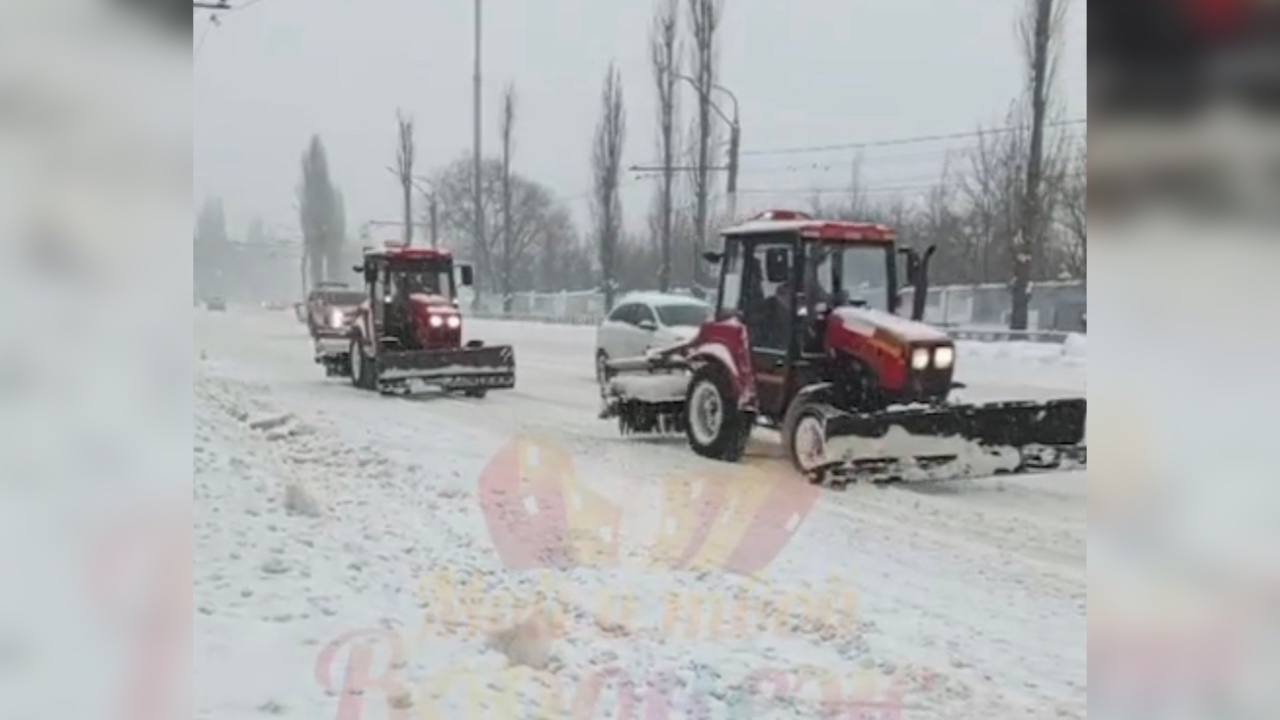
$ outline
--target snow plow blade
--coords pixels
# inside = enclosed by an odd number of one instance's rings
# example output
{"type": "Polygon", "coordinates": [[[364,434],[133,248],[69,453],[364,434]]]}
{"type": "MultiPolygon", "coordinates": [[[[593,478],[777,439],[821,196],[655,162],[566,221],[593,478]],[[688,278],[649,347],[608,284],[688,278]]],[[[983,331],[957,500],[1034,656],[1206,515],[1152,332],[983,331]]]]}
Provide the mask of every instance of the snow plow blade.
{"type": "Polygon", "coordinates": [[[1082,466],[1086,463],[1085,433],[1086,399],[1079,398],[1038,402],[1005,402],[917,409],[913,408],[861,414],[830,409],[825,419],[825,461],[821,470],[834,479],[915,480],[1043,471],[1082,466]]]}
{"type": "Polygon", "coordinates": [[[687,364],[652,358],[635,358],[608,362],[609,370],[619,373],[606,382],[602,388],[603,409],[600,414],[601,419],[616,417],[621,435],[684,433],[684,397],[690,377],[687,364]]]}
{"type": "Polygon", "coordinates": [[[382,385],[402,383],[412,380],[438,386],[447,390],[513,388],[515,383],[515,369],[514,350],[509,346],[481,346],[449,350],[413,351],[384,351],[378,358],[379,380],[382,385]]]}

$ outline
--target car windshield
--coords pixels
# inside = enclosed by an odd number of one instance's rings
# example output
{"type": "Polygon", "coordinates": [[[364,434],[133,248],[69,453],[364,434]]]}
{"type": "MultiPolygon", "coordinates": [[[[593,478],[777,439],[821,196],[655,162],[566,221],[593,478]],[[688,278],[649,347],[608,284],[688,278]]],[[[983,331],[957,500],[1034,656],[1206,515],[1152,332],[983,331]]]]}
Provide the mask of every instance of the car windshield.
{"type": "Polygon", "coordinates": [[[889,311],[887,248],[877,245],[825,245],[816,248],[810,256],[806,286],[812,290],[814,302],[832,305],[861,305],[880,310],[889,311]]]}
{"type": "Polygon", "coordinates": [[[707,321],[711,309],[706,305],[690,303],[685,304],[657,305],[655,309],[664,326],[698,326],[707,321]]]}

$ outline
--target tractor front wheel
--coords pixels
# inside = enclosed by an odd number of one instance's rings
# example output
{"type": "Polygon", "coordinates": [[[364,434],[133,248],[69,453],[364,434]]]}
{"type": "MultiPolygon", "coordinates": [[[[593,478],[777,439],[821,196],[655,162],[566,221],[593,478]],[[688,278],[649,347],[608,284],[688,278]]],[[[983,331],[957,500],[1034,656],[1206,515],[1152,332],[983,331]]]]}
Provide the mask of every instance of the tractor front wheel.
{"type": "Polygon", "coordinates": [[[826,413],[824,409],[825,404],[816,398],[808,398],[801,396],[793,400],[784,418],[781,433],[784,450],[796,469],[812,480],[820,481],[827,465],[826,450],[826,413]]]}
{"type": "Polygon", "coordinates": [[[350,344],[349,356],[350,377],[354,386],[361,389],[374,389],[376,381],[374,377],[373,361],[365,352],[362,344],[358,338],[353,338],[350,344]]]}
{"type": "Polygon", "coordinates": [[[739,409],[731,385],[727,371],[718,365],[706,364],[696,370],[690,382],[685,399],[685,429],[690,445],[695,452],[705,457],[731,462],[737,462],[744,453],[753,422],[753,415],[739,409]]]}

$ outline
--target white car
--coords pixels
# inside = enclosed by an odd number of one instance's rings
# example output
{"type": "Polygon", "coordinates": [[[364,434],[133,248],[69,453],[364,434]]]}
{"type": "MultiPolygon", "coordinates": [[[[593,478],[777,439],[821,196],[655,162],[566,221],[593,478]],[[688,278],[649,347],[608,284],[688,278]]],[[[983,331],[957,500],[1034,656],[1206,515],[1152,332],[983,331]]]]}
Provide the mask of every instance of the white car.
{"type": "Polygon", "coordinates": [[[647,350],[675,345],[693,338],[701,324],[710,319],[712,308],[706,303],[693,297],[660,293],[632,293],[621,298],[613,310],[597,329],[596,378],[603,383],[608,374],[605,364],[608,360],[643,356],[647,350]]]}

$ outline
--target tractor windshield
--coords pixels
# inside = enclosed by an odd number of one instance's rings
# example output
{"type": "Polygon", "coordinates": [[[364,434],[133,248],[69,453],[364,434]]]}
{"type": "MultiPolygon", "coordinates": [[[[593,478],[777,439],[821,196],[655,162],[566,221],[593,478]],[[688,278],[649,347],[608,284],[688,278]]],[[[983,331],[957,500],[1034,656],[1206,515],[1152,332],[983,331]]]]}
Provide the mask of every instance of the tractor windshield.
{"type": "Polygon", "coordinates": [[[807,263],[807,285],[812,290],[809,294],[815,304],[824,303],[830,307],[845,305],[860,305],[889,312],[889,263],[891,248],[884,245],[840,244],[815,245],[807,263]]]}
{"type": "Polygon", "coordinates": [[[454,295],[452,276],[449,267],[441,267],[416,265],[411,267],[392,267],[389,279],[393,293],[438,295],[451,300],[454,295]]]}

